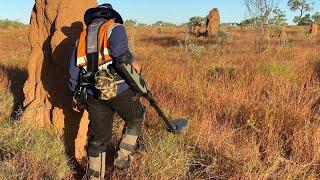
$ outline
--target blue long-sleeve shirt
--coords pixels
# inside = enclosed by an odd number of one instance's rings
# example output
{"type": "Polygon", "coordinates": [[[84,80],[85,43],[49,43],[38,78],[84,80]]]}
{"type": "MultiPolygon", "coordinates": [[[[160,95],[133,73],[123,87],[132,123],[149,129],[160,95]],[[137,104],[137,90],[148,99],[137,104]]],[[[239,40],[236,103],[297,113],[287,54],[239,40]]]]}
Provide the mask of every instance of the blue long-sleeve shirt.
{"type": "MultiPolygon", "coordinates": [[[[115,27],[114,28],[110,36],[110,46],[109,53],[111,57],[115,58],[120,56],[127,52],[129,50],[128,43],[128,38],[126,32],[126,31],[123,25],[119,25],[115,27]]],[[[74,92],[75,91],[78,84],[80,69],[76,64],[76,52],[77,48],[76,45],[73,49],[72,57],[71,57],[69,69],[69,87],[72,92],[74,92]]],[[[118,85],[118,89],[117,94],[120,94],[127,90],[130,87],[125,83],[123,83],[118,85]]],[[[94,96],[97,90],[93,87],[88,87],[88,93],[94,96]]],[[[128,61],[130,61],[132,64],[133,60],[134,59],[132,59],[128,61]]]]}

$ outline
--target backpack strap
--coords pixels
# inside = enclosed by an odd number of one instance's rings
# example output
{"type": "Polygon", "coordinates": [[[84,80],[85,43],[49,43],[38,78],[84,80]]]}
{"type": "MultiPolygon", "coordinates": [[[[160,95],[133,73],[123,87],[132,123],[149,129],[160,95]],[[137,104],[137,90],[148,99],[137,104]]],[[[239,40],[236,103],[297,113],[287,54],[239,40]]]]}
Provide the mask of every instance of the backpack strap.
{"type": "Polygon", "coordinates": [[[87,70],[87,71],[92,73],[98,71],[98,67],[99,67],[98,63],[99,57],[99,33],[100,29],[105,22],[106,21],[97,21],[99,22],[94,22],[88,26],[87,31],[87,49],[86,55],[88,63],[87,70]]]}

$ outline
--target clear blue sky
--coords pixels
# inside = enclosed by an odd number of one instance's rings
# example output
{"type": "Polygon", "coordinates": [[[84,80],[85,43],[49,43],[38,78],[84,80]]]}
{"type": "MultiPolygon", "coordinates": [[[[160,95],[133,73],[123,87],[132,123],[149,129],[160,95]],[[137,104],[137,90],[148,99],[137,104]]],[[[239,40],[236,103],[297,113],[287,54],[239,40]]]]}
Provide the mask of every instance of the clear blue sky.
{"type": "MultiPolygon", "coordinates": [[[[244,6],[242,0],[157,0],[159,1],[151,0],[99,0],[100,3],[107,2],[111,3],[114,7],[117,10],[121,13],[124,19],[133,19],[143,23],[153,23],[159,20],[176,23],[187,22],[190,17],[195,16],[206,16],[210,9],[214,7],[219,8],[222,22],[238,22],[246,18],[244,6]]],[[[0,0],[1,4],[0,9],[0,19],[7,19],[18,20],[25,23],[29,23],[30,14],[35,0],[0,0]]],[[[280,0],[280,7],[287,12],[287,19],[291,22],[295,14],[289,11],[286,6],[287,0],[280,0]]],[[[320,11],[320,2],[317,0],[314,11],[320,11]]]]}

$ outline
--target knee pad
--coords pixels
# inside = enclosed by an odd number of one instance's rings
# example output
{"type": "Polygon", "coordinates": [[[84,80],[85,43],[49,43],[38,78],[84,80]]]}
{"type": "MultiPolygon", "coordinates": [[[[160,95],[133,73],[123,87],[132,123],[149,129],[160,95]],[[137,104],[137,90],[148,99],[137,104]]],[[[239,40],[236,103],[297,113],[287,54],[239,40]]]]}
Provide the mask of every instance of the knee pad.
{"type": "Polygon", "coordinates": [[[137,130],[140,132],[142,125],[143,122],[145,118],[146,113],[146,109],[142,104],[140,109],[136,111],[135,116],[135,117],[131,119],[132,120],[126,122],[126,128],[137,130]]]}
{"type": "Polygon", "coordinates": [[[122,136],[122,138],[119,147],[121,151],[125,150],[126,154],[134,152],[136,148],[136,144],[138,139],[138,137],[140,133],[140,129],[136,128],[133,129],[131,128],[126,127],[122,136]]]}
{"type": "Polygon", "coordinates": [[[142,123],[144,121],[147,111],[146,107],[143,105],[141,105],[141,114],[139,111],[139,113],[134,120],[136,122],[142,123]]]}
{"type": "Polygon", "coordinates": [[[87,149],[88,156],[94,157],[98,157],[100,153],[105,152],[107,147],[107,143],[102,141],[90,141],[89,139],[87,149]]]}

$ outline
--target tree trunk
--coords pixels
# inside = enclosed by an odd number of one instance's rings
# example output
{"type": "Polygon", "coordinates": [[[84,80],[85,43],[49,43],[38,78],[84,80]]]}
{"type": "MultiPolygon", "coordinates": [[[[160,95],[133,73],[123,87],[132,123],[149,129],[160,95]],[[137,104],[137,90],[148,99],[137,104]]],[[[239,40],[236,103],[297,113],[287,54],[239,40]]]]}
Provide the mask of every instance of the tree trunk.
{"type": "Polygon", "coordinates": [[[88,117],[87,113],[81,114],[74,113],[71,107],[71,94],[68,88],[68,68],[73,46],[79,34],[84,26],[83,21],[83,15],[86,9],[97,5],[96,0],[36,0],[31,16],[30,27],[29,40],[31,44],[32,51],[29,57],[27,67],[29,76],[24,88],[25,100],[24,104],[26,109],[22,120],[26,121],[40,127],[44,127],[55,128],[57,132],[63,134],[67,151],[72,156],[79,158],[85,156],[85,148],[87,127],[88,121],[88,117]]]}

